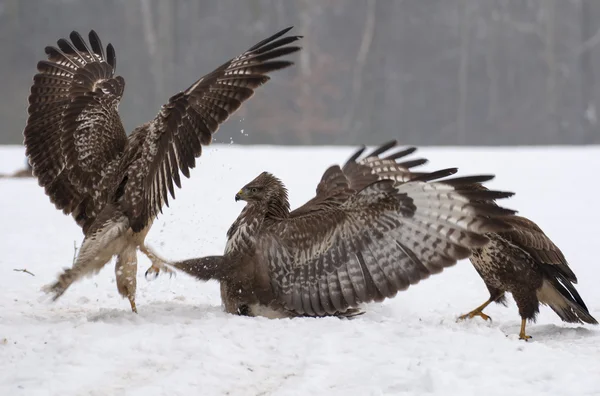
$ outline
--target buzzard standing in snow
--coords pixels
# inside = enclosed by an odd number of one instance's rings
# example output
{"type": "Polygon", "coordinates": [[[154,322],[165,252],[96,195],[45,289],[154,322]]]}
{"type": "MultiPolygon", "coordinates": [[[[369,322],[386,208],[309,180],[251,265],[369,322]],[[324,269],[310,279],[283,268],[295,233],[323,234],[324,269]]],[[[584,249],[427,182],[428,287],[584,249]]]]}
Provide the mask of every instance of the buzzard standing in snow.
{"type": "MultiPolygon", "coordinates": [[[[457,171],[452,169],[429,173],[413,173],[408,168],[421,164],[424,160],[397,162],[414,148],[378,158],[386,151],[394,146],[394,142],[381,147],[367,157],[357,161],[363,149],[359,150],[343,167],[335,165],[326,170],[316,190],[316,196],[298,209],[290,211],[286,189],[280,180],[265,171],[241,189],[234,198],[248,202],[230,229],[224,255],[191,259],[170,265],[202,280],[214,279],[220,282],[222,299],[227,312],[253,316],[280,317],[307,316],[345,316],[357,314],[358,304],[391,298],[401,291],[471,255],[473,249],[484,246],[488,241],[484,234],[508,229],[502,218],[515,212],[489,203],[478,201],[510,197],[512,193],[496,191],[474,191],[464,187],[489,180],[494,176],[477,176],[438,180],[457,171]]],[[[149,273],[158,273],[162,268],[160,262],[149,269],[149,273]]]]}
{"type": "MultiPolygon", "coordinates": [[[[597,324],[596,319],[591,316],[583,300],[573,285],[577,283],[577,279],[561,251],[533,221],[519,216],[511,216],[503,220],[513,227],[509,230],[485,234],[491,242],[483,247],[474,250],[470,260],[484,282],[491,296],[486,302],[472,311],[458,318],[461,320],[478,316],[486,320],[492,319],[482,311],[492,302],[506,304],[505,293],[510,292],[515,300],[521,317],[520,339],[526,340],[531,338],[525,331],[527,320],[535,321],[541,303],[550,306],[564,322],[597,324]]],[[[474,185],[472,189],[485,190],[484,186],[474,185]]]]}
{"type": "Polygon", "coordinates": [[[89,33],[89,44],[76,32],[71,33],[70,40],[60,39],[55,47],[46,47],[47,60],[39,61],[29,100],[29,117],[24,132],[26,152],[38,181],[57,208],[74,217],[83,230],[85,237],[75,263],[61,274],[56,282],[45,289],[57,300],[74,281],[99,270],[116,254],[116,279],[119,293],[129,299],[132,310],[136,312],[135,297],[137,264],[136,253],[137,247],[155,263],[161,260],[144,245],[145,237],[157,215],[168,202],[168,192],[174,199],[174,184],[180,187],[180,172],[187,177],[204,145],[208,145],[219,126],[253,94],[255,89],[268,81],[270,72],[288,67],[293,63],[279,58],[301,49],[292,45],[300,36],[283,36],[292,28],[287,28],[262,41],[198,80],[186,90],[171,97],[154,119],[138,127],[127,137],[117,110],[124,91],[124,78],[115,75],[116,60],[114,48],[110,43],[105,50],[94,30],[89,33]]]}

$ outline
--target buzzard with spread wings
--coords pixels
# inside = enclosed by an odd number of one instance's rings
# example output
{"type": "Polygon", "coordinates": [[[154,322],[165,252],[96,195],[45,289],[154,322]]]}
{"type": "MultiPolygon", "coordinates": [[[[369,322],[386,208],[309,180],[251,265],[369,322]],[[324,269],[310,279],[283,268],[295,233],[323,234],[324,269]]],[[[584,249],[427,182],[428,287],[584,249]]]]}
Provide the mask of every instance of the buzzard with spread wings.
{"type": "Polygon", "coordinates": [[[60,39],[56,47],[50,46],[45,49],[48,59],[39,62],[29,100],[29,117],[24,132],[24,142],[33,173],[56,207],[66,214],[71,214],[82,229],[85,237],[73,266],[62,273],[56,282],[45,289],[57,300],[74,281],[88,274],[99,271],[113,256],[117,255],[116,276],[119,294],[129,299],[132,310],[136,312],[135,296],[137,263],[136,253],[137,247],[155,263],[161,260],[143,242],[154,220],[168,200],[169,193],[174,198],[174,185],[181,187],[180,172],[187,177],[204,145],[210,144],[214,134],[222,123],[253,95],[254,90],[268,81],[270,72],[288,67],[294,63],[280,59],[301,49],[293,44],[301,37],[284,35],[292,28],[287,28],[262,41],[198,80],[186,90],[171,97],[154,119],[136,128],[128,137],[125,132],[117,108],[124,92],[125,82],[121,76],[115,76],[116,56],[112,44],[104,48],[97,34],[91,30],[88,43],[76,32],[71,33],[70,40],[60,39]]]}
{"type": "MultiPolygon", "coordinates": [[[[253,316],[280,317],[307,316],[351,316],[356,314],[359,304],[384,300],[471,255],[472,250],[488,243],[485,233],[510,229],[502,219],[515,212],[483,201],[510,197],[512,193],[496,191],[473,191],[464,187],[489,180],[494,176],[476,176],[441,179],[456,172],[454,168],[430,173],[411,172],[411,168],[426,162],[422,160],[398,162],[414,148],[379,157],[397,143],[391,141],[359,161],[364,149],[360,149],[343,167],[335,165],[327,169],[317,187],[316,196],[298,209],[290,211],[286,188],[279,179],[265,171],[238,192],[236,199],[248,202],[230,229],[224,255],[191,259],[166,265],[183,271],[202,280],[214,279],[220,282],[222,298],[226,312],[253,316]]],[[[160,262],[148,270],[149,274],[155,274],[165,267],[160,262]]]]}

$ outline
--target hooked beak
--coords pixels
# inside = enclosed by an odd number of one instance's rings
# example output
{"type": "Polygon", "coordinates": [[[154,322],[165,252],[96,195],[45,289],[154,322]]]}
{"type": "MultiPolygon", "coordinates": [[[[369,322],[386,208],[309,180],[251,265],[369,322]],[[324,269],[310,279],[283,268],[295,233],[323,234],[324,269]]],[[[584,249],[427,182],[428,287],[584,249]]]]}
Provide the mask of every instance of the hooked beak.
{"type": "Polygon", "coordinates": [[[235,196],[235,200],[236,202],[243,199],[243,190],[240,190],[235,196]]]}

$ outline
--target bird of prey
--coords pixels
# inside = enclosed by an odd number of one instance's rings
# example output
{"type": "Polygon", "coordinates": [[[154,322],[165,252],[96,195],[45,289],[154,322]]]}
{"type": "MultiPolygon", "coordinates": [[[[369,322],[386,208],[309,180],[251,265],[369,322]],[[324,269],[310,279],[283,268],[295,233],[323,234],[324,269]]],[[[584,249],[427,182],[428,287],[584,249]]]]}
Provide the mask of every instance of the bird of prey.
{"type": "MultiPolygon", "coordinates": [[[[202,280],[216,280],[220,282],[222,298],[226,312],[251,316],[280,317],[311,316],[315,317],[355,315],[359,304],[384,300],[469,256],[473,249],[484,246],[489,241],[483,234],[508,229],[502,219],[514,211],[476,200],[501,199],[513,194],[499,191],[467,191],[464,186],[490,180],[494,176],[476,176],[439,179],[454,173],[457,169],[448,169],[430,173],[412,173],[409,169],[425,160],[398,162],[399,158],[415,150],[409,149],[380,159],[378,155],[394,146],[393,142],[381,147],[365,158],[356,161],[362,153],[362,148],[342,167],[335,165],[326,170],[316,190],[316,196],[298,209],[290,211],[287,193],[282,181],[265,171],[241,189],[235,196],[235,200],[245,200],[247,204],[229,230],[224,255],[198,258],[173,263],[169,265],[202,280]]],[[[165,264],[160,263],[147,270],[152,274],[158,273],[165,264]]]]}
{"type": "MultiPolygon", "coordinates": [[[[540,303],[550,306],[563,321],[571,323],[580,323],[597,324],[596,319],[591,316],[583,300],[573,285],[577,283],[577,279],[562,252],[534,222],[526,218],[518,216],[512,216],[502,219],[513,227],[509,230],[485,234],[490,241],[486,246],[474,249],[470,260],[484,282],[490,294],[487,301],[467,314],[460,316],[459,321],[477,316],[490,321],[489,316],[482,312],[492,301],[506,305],[506,292],[511,293],[518,307],[521,318],[520,339],[527,340],[531,338],[526,332],[526,320],[536,321],[540,303]]],[[[474,184],[473,189],[484,191],[485,187],[474,184]]]]}
{"type": "Polygon", "coordinates": [[[29,98],[28,119],[24,132],[26,152],[38,181],[57,208],[72,215],[84,232],[84,240],[72,268],[65,269],[56,282],[44,288],[57,300],[74,281],[100,270],[113,256],[117,256],[115,272],[119,294],[129,299],[133,311],[137,313],[135,301],[137,261],[137,247],[154,262],[162,260],[145,245],[144,240],[154,220],[164,205],[168,205],[168,192],[174,198],[174,184],[181,188],[179,171],[187,177],[204,145],[210,144],[213,135],[224,121],[253,95],[255,89],[268,81],[270,72],[288,67],[294,63],[280,58],[301,49],[293,44],[301,36],[285,36],[291,27],[271,36],[202,77],[185,90],[171,97],[154,119],[134,129],[130,136],[126,135],[117,108],[124,92],[125,80],[115,75],[116,59],[114,47],[109,43],[105,50],[96,32],[90,31],[88,44],[77,32],[70,33],[70,40],[59,39],[56,47],[49,46],[45,49],[48,59],[39,62],[29,98]]]}

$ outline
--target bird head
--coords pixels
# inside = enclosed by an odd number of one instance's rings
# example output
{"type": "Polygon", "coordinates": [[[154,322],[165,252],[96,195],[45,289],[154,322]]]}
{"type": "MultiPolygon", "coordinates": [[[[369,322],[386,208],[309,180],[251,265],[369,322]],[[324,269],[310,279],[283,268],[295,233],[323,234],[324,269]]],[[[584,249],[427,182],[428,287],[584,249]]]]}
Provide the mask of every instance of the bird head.
{"type": "Polygon", "coordinates": [[[285,199],[287,202],[287,191],[282,182],[278,178],[267,172],[263,172],[253,180],[244,186],[235,196],[236,201],[242,200],[248,202],[268,202],[273,200],[274,198],[278,199],[285,199]]]}

